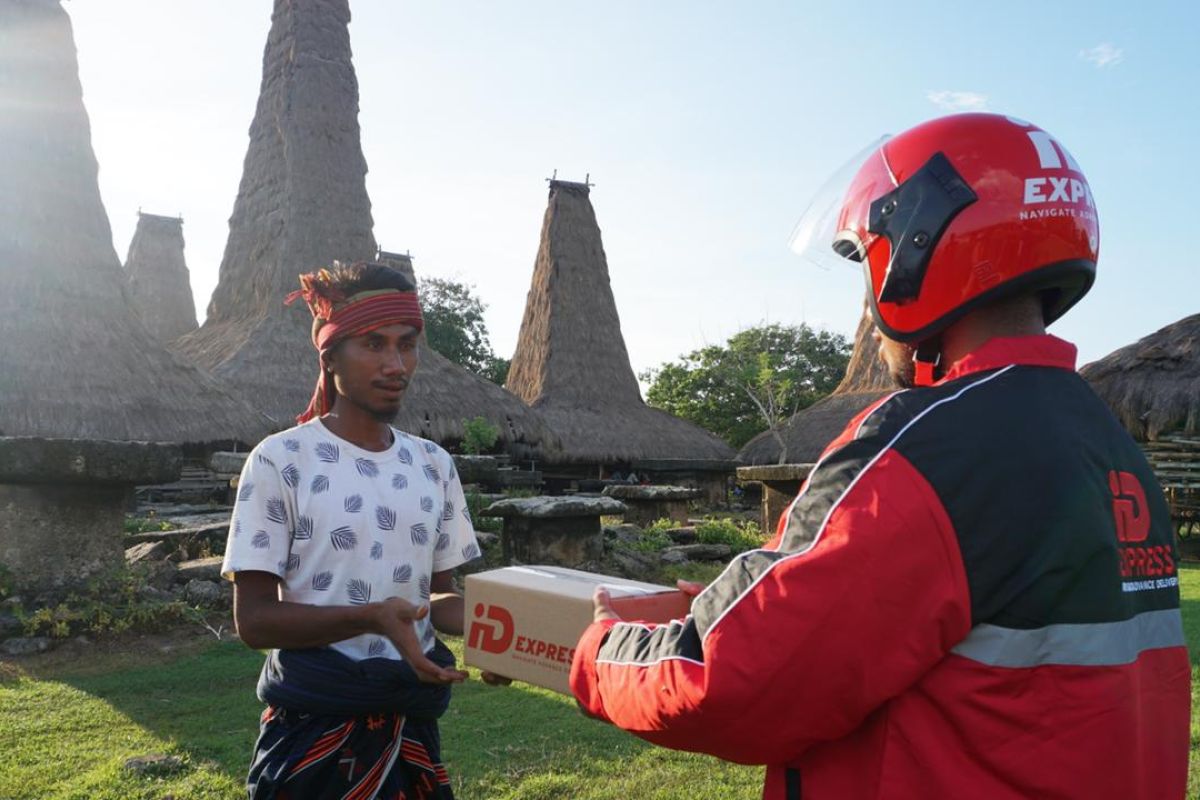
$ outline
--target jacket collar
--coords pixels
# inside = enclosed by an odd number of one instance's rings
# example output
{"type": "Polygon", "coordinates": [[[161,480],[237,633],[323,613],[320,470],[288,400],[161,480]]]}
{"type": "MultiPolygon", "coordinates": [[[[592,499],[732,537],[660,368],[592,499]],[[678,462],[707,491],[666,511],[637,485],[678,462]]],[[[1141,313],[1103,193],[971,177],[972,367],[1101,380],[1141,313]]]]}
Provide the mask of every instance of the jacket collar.
{"type": "Polygon", "coordinates": [[[1014,337],[999,337],[991,339],[953,364],[938,384],[944,383],[971,374],[1011,365],[1054,367],[1075,371],[1076,365],[1077,349],[1075,345],[1052,335],[1045,334],[1032,336],[1014,337]]]}

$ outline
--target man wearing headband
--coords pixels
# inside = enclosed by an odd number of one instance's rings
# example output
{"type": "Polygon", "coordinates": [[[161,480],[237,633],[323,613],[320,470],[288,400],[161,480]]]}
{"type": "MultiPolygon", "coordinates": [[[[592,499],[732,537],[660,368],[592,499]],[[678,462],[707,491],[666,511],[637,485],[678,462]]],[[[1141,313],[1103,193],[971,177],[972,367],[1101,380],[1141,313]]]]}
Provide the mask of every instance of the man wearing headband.
{"type": "Polygon", "coordinates": [[[418,363],[417,343],[423,323],[415,287],[404,275],[382,264],[335,264],[333,268],[300,276],[301,288],[287,299],[303,298],[313,314],[312,340],[319,354],[319,377],[311,400],[295,427],[264,439],[250,454],[241,476],[222,572],[235,583],[234,617],[240,637],[251,647],[270,650],[257,689],[266,706],[248,780],[251,800],[270,798],[452,798],[448,776],[440,760],[437,719],[447,708],[450,686],[467,678],[433,630],[461,635],[464,610],[450,571],[480,555],[454,463],[442,447],[391,427],[418,363]]]}

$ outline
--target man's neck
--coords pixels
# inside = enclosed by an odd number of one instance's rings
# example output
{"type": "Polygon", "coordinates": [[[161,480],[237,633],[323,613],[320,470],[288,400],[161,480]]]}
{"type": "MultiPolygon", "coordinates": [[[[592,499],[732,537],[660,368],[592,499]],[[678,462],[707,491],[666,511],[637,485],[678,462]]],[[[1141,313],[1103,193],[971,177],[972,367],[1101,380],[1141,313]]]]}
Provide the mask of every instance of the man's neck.
{"type": "Polygon", "coordinates": [[[1046,331],[1040,301],[1035,297],[1027,297],[994,306],[987,306],[970,313],[945,330],[941,344],[941,365],[946,369],[993,338],[1000,338],[1045,335],[1046,331]]]}
{"type": "Polygon", "coordinates": [[[393,442],[393,433],[389,424],[378,419],[349,402],[339,395],[330,412],[321,418],[321,422],[333,433],[343,439],[368,451],[379,452],[388,450],[393,442]]]}

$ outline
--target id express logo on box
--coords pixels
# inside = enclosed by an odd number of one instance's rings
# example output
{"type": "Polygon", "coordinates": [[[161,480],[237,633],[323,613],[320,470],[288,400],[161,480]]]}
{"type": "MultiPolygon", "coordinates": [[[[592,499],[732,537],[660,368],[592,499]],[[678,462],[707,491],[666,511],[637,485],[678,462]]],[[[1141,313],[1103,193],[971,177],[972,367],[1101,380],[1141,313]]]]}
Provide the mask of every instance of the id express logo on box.
{"type": "Polygon", "coordinates": [[[561,665],[570,665],[574,652],[574,647],[555,644],[539,639],[517,634],[513,618],[508,610],[500,606],[477,603],[473,610],[473,619],[468,630],[468,646],[484,652],[499,655],[512,650],[514,659],[534,663],[562,671],[561,665]]]}

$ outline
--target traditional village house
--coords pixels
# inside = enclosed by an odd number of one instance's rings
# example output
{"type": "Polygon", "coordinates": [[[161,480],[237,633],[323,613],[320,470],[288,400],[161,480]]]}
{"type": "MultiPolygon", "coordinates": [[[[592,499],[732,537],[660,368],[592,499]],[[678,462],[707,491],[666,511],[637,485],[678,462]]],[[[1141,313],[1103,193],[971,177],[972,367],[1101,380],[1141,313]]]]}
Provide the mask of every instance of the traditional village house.
{"type": "Polygon", "coordinates": [[[165,344],[197,329],[194,301],[184,254],[183,218],[154,215],[139,211],[137,227],[130,244],[124,268],[129,288],[130,302],[155,340],[165,344]]]}

